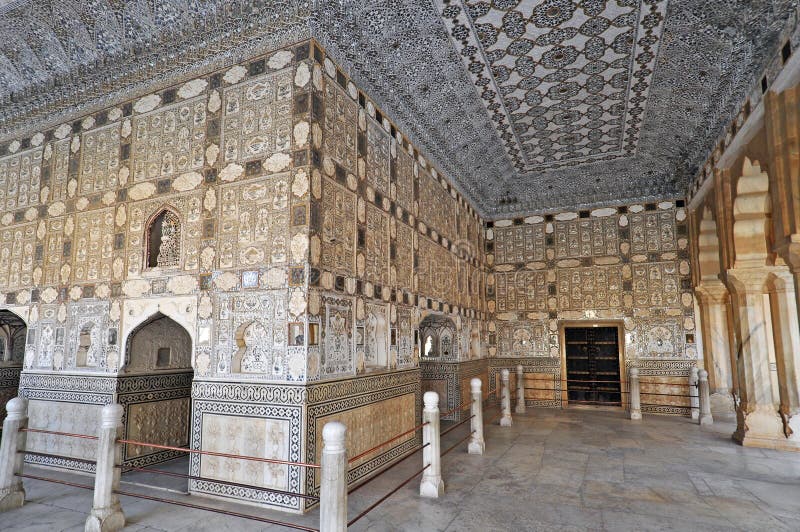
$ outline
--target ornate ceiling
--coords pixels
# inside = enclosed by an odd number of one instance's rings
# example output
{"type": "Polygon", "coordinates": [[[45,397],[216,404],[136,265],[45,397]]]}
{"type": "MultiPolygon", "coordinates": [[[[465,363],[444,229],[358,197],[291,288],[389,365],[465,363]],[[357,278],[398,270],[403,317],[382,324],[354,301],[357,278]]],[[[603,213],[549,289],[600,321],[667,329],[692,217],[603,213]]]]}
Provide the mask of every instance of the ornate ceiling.
{"type": "Polygon", "coordinates": [[[796,22],[797,0],[375,0],[175,0],[171,1],[65,0],[0,1],[0,134],[7,139],[27,129],[61,121],[78,108],[99,108],[122,96],[128,97],[277,46],[314,35],[487,217],[681,196],[694,172],[796,22]]]}

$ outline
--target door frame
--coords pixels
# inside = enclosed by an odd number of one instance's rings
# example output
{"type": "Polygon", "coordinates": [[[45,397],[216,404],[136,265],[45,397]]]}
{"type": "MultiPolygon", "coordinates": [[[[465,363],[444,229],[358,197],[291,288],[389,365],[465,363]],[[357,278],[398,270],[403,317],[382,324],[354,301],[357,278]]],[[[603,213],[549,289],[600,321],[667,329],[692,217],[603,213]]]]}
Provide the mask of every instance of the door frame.
{"type": "MultiPolygon", "coordinates": [[[[618,348],[620,381],[621,403],[620,407],[598,405],[592,408],[607,408],[615,410],[619,409],[628,410],[626,398],[628,389],[627,384],[627,369],[625,365],[625,349],[624,320],[620,319],[605,319],[603,320],[561,320],[558,325],[559,331],[560,352],[561,362],[561,372],[562,380],[566,380],[567,376],[566,351],[565,328],[571,328],[613,327],[617,328],[618,348]]],[[[562,382],[561,397],[561,402],[562,408],[569,407],[568,390],[568,382],[562,382]]],[[[580,405],[583,406],[592,406],[590,405],[580,405]]]]}

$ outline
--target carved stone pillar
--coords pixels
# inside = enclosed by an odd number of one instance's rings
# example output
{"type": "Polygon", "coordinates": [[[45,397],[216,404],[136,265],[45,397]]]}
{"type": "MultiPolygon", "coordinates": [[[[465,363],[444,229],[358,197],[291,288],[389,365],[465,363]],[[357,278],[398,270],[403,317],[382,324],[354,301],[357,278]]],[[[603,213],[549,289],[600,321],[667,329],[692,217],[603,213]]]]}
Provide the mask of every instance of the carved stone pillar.
{"type": "Polygon", "coordinates": [[[700,309],[700,325],[702,333],[705,366],[709,373],[709,382],[711,394],[711,410],[714,415],[733,414],[734,406],[732,394],[733,388],[732,369],[735,363],[735,358],[731,348],[728,309],[729,293],[722,281],[715,280],[704,280],[696,287],[696,293],[700,309]]]}
{"type": "Polygon", "coordinates": [[[739,346],[737,352],[737,366],[740,400],[736,410],[737,428],[733,435],[734,440],[746,446],[765,447],[772,448],[785,439],[782,420],[778,413],[778,406],[775,402],[772,386],[769,353],[772,340],[769,308],[765,303],[764,295],[766,291],[770,268],[728,269],[728,279],[733,297],[733,304],[737,319],[737,339],[739,346]]]}
{"type": "Polygon", "coordinates": [[[772,273],[770,287],[770,298],[780,398],[780,413],[784,423],[784,432],[787,438],[787,446],[800,449],[800,326],[796,301],[796,289],[793,276],[787,269],[772,273]]]}

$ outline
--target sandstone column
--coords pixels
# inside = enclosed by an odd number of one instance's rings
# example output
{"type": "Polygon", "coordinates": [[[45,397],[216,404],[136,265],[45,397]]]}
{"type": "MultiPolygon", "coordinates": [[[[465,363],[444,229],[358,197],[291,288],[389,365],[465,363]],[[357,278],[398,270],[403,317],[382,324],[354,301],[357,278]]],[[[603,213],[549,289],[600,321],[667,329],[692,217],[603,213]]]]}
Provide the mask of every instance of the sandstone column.
{"type": "Polygon", "coordinates": [[[776,361],[779,385],[780,405],[780,413],[784,422],[784,433],[788,439],[785,445],[800,450],[800,328],[795,297],[796,291],[793,276],[788,270],[772,272],[770,287],[770,298],[775,345],[776,361]]]}
{"type": "Polygon", "coordinates": [[[769,269],[748,268],[739,270],[728,270],[728,277],[734,296],[734,304],[738,319],[738,329],[737,339],[739,343],[737,365],[740,401],[736,410],[737,420],[737,428],[733,436],[735,440],[743,445],[763,447],[773,447],[776,441],[785,439],[782,420],[778,414],[778,406],[774,403],[772,385],[770,373],[769,344],[772,340],[768,323],[770,316],[769,308],[764,304],[764,296],[769,269]]]}

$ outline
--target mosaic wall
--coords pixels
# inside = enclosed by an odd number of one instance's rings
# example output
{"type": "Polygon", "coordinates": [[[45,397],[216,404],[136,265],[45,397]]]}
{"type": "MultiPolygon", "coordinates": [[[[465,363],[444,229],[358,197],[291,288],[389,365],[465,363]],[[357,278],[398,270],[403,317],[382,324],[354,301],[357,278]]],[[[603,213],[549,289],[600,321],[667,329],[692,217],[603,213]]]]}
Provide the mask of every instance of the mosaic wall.
{"type": "Polygon", "coordinates": [[[682,201],[628,206],[497,221],[487,224],[487,260],[493,267],[487,281],[487,303],[491,318],[489,322],[489,353],[498,359],[494,366],[516,367],[515,357],[526,367],[526,378],[555,379],[548,387],[555,393],[532,392],[528,400],[542,406],[557,406],[562,352],[560,329],[564,321],[589,323],[609,320],[623,323],[625,364],[638,365],[643,376],[651,374],[682,376],[698,360],[693,297],[690,281],[687,217],[682,201]]]}

